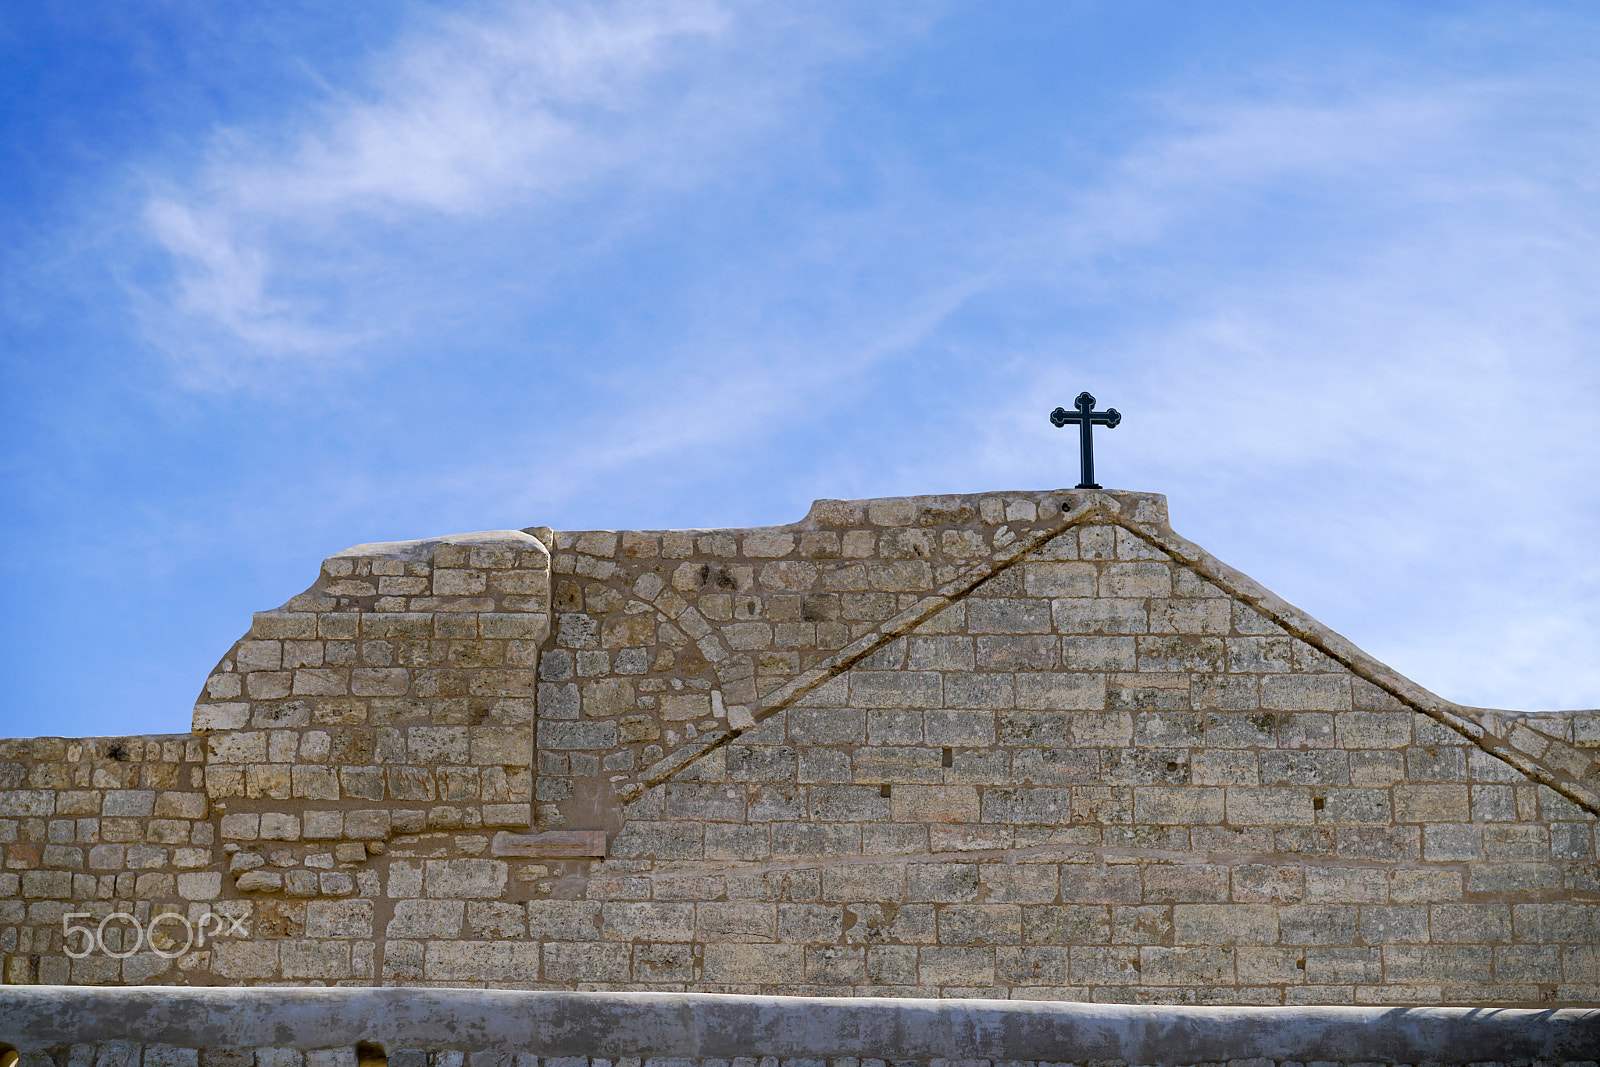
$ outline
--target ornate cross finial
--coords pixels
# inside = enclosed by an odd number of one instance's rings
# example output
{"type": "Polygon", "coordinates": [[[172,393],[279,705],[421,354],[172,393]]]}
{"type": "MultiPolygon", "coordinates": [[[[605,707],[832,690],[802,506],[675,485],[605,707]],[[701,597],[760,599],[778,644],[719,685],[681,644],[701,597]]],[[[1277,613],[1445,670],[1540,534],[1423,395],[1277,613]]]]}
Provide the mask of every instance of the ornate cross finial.
{"type": "Polygon", "coordinates": [[[1093,411],[1096,398],[1084,390],[1075,400],[1076,413],[1059,406],[1050,415],[1051,422],[1058,428],[1070,424],[1078,424],[1080,432],[1081,480],[1076,489],[1098,489],[1103,487],[1094,483],[1092,425],[1099,424],[1114,429],[1121,421],[1121,414],[1114,408],[1101,412],[1093,411]]]}

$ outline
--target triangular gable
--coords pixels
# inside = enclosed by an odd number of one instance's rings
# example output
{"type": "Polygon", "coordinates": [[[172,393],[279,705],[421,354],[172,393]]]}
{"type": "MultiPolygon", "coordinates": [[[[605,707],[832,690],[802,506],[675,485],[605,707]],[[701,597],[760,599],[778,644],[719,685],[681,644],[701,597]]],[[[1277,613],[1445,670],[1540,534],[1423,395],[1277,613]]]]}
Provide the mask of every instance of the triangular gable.
{"type": "MultiPolygon", "coordinates": [[[[925,630],[933,619],[1026,564],[1053,560],[1051,545],[1071,531],[1106,528],[1113,538],[1136,538],[1148,551],[1121,551],[1124,559],[1173,562],[1177,582],[1186,584],[1191,606],[1176,610],[1203,611],[1207,585],[1219,596],[1242,606],[1234,610],[1253,621],[1263,656],[1281,664],[1286,673],[1336,665],[1391,697],[1396,703],[1445,726],[1536,783],[1547,786],[1591,814],[1600,815],[1600,759],[1561,735],[1572,730],[1570,717],[1470,708],[1442,699],[1361,650],[1349,640],[1173,531],[1167,523],[1164,498],[1143,494],[1083,491],[1062,494],[1060,517],[998,549],[840,649],[730,715],[731,726],[677,747],[617,789],[625,801],[653,786],[688,775],[695,764],[771,716],[795,705],[897,640],[925,630]]],[[[708,627],[706,634],[692,635],[710,658],[729,655],[721,634],[708,627]]],[[[1128,570],[1128,592],[1139,593],[1137,570],[1128,570]]],[[[1174,633],[1174,645],[1182,645],[1183,636],[1174,633]]]]}

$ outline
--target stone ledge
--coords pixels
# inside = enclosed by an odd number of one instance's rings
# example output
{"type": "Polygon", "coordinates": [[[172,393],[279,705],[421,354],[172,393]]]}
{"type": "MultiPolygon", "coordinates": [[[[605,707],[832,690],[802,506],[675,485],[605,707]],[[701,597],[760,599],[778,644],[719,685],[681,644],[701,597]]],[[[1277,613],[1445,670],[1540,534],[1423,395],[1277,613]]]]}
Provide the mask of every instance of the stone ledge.
{"type": "Polygon", "coordinates": [[[504,1052],[535,1051],[542,1056],[622,1055],[686,1057],[779,1056],[1122,1061],[1135,1064],[1177,1064],[1250,1058],[1377,1064],[1566,1061],[1593,1059],[1600,1048],[1600,1009],[1496,1009],[1413,1007],[1156,1007],[1052,1002],[739,996],[718,994],[542,992],[411,988],[225,988],[16,986],[0,988],[0,1039],[25,1052],[71,1042],[131,1041],[194,1048],[286,1046],[298,1049],[351,1047],[360,1042],[398,1048],[445,1048],[504,1052]]]}

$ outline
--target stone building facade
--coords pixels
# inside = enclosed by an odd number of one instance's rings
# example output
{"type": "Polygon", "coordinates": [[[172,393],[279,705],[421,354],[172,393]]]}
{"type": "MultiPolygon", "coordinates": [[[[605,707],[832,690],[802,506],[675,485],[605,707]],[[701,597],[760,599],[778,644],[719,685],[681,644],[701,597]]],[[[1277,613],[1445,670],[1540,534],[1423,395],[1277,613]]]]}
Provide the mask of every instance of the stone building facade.
{"type": "Polygon", "coordinates": [[[802,522],[767,529],[555,532],[541,527],[354,548],[328,559],[312,589],[256,619],[207,680],[188,736],[0,741],[0,947],[7,984],[469,985],[511,988],[967,997],[1185,1004],[1447,1004],[1546,1007],[1600,1002],[1600,713],[1523,713],[1458,707],[1423,690],[1170,530],[1163,497],[1129,492],[1057,491],[817,502],[802,522]]]}

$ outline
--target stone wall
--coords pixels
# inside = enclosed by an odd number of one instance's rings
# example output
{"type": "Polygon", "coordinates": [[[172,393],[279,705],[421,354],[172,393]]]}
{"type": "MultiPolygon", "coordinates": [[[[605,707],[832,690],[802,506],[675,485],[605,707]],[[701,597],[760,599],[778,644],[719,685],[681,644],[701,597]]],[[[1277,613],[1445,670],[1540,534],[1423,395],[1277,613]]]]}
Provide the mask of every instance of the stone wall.
{"type": "Polygon", "coordinates": [[[1159,495],[1060,491],[819,503],[793,526],[726,531],[511,531],[355,548],[330,559],[313,589],[257,619],[208,680],[191,737],[110,741],[6,741],[11,776],[0,805],[6,876],[20,875],[0,934],[7,982],[469,984],[530,988],[969,997],[1220,1004],[1413,1003],[1556,1005],[1600,1001],[1600,864],[1596,863],[1600,715],[1463,709],[1424,691],[1171,531],[1159,495]],[[63,914],[163,919],[156,939],[122,960],[62,928],[63,914]],[[211,936],[178,952],[186,930],[211,936]],[[82,769],[53,769],[72,750],[82,769]]]}

